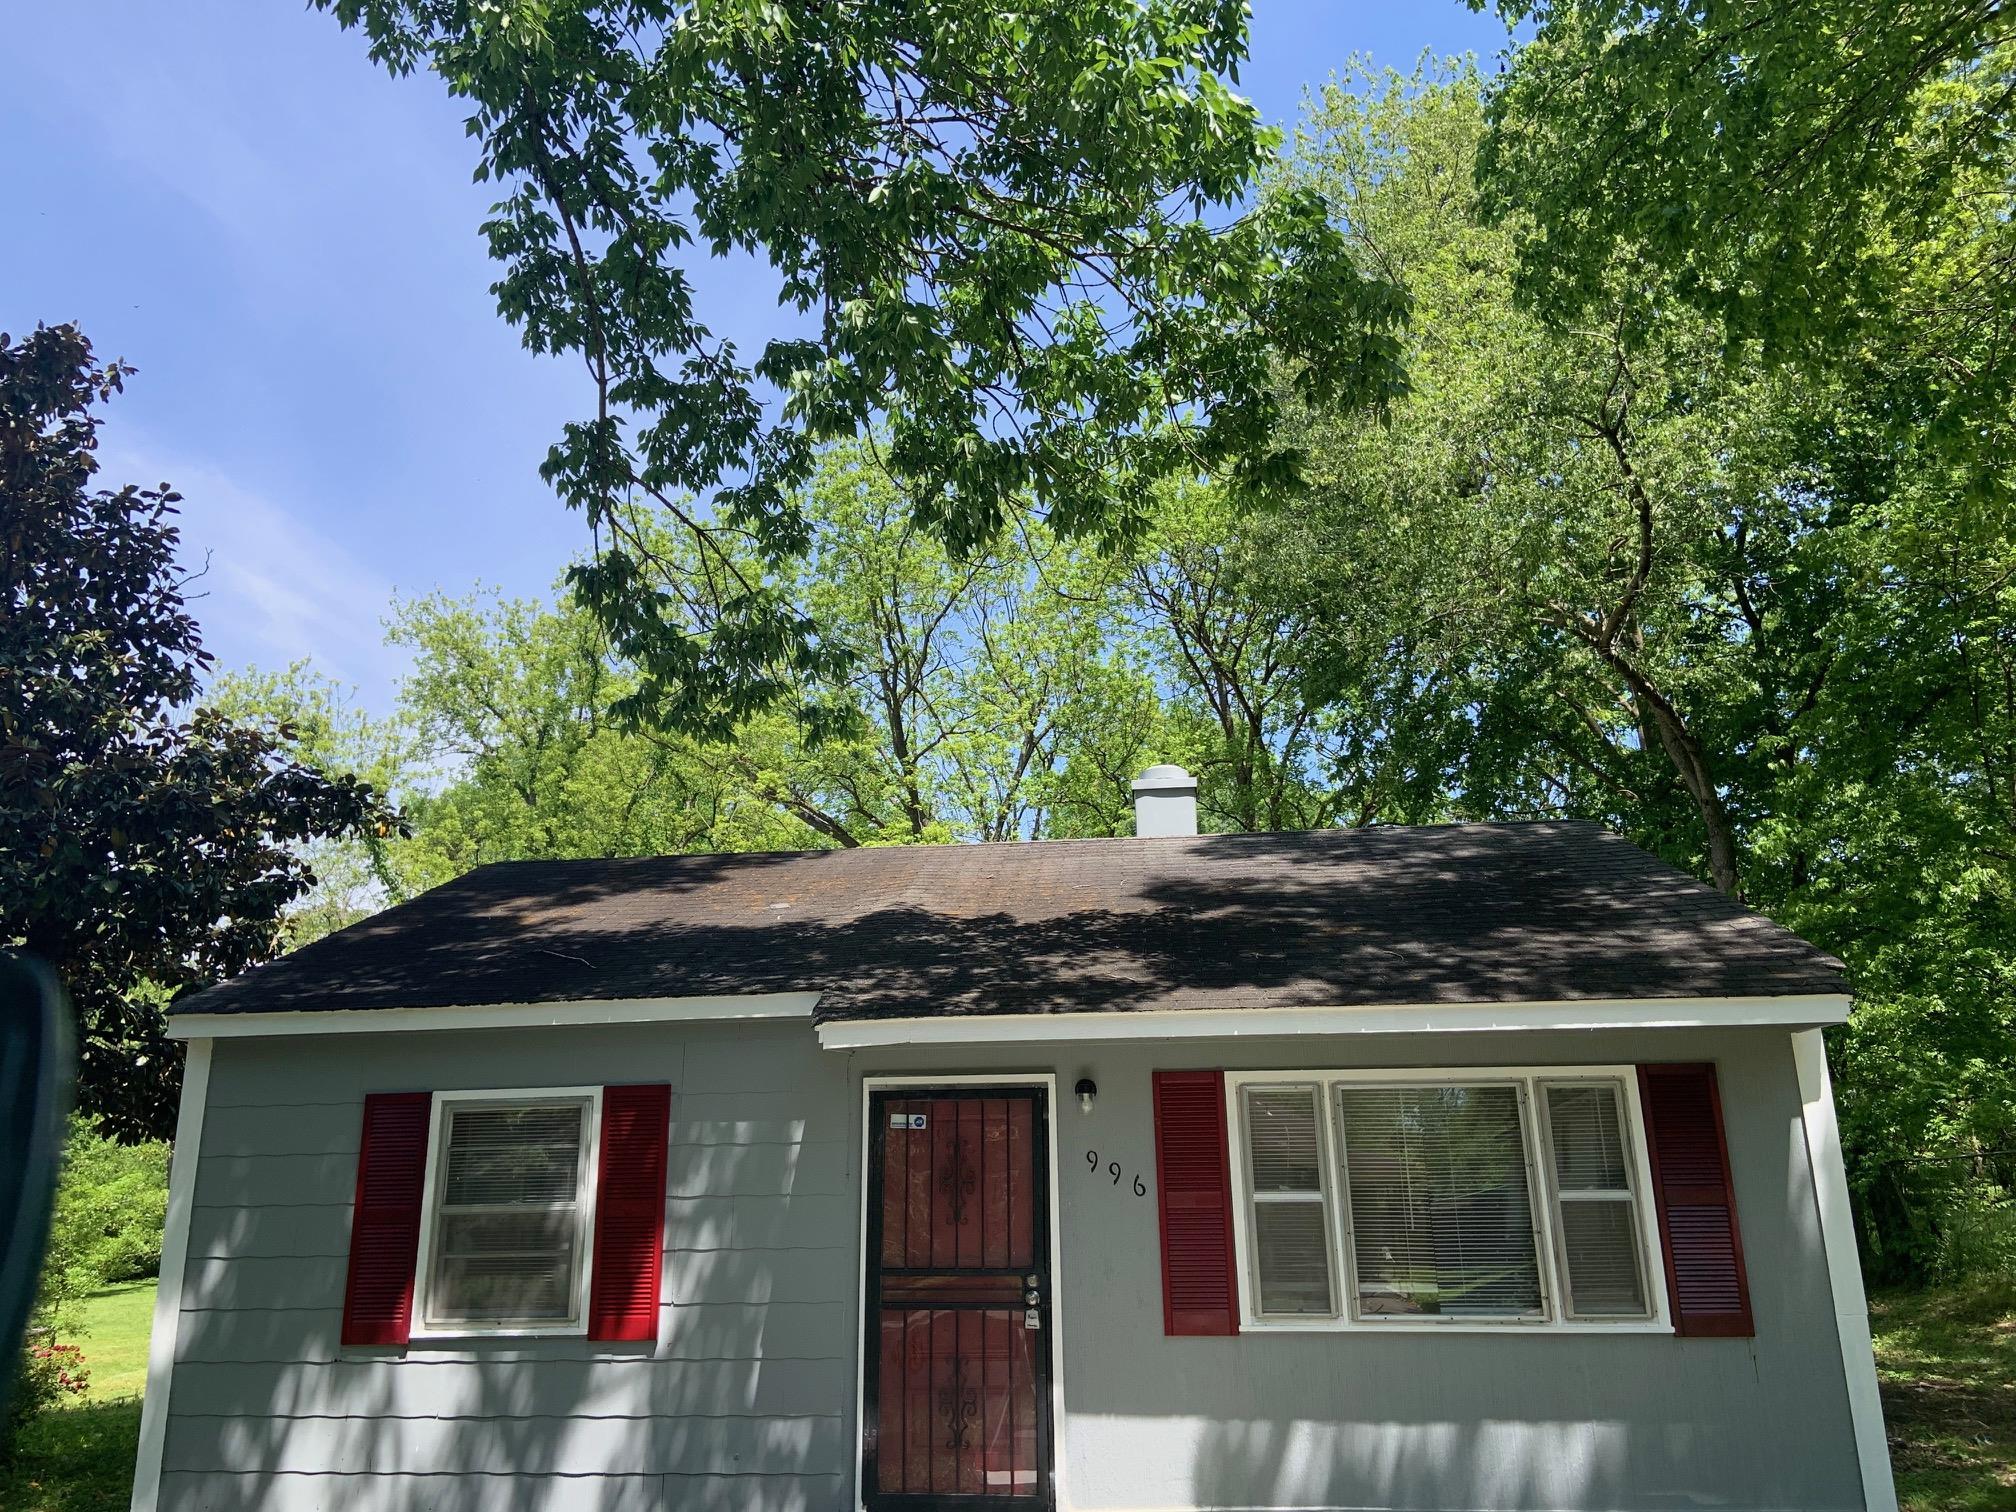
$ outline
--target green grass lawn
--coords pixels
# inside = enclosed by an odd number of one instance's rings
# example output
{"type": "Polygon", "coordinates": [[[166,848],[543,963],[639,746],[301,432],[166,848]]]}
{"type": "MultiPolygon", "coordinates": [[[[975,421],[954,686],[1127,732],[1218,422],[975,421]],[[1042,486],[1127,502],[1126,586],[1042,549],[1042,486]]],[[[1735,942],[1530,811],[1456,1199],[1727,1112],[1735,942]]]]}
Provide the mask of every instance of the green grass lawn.
{"type": "MultiPolygon", "coordinates": [[[[1872,1299],[1872,1317],[1894,1466],[1903,1512],[2009,1512],[2016,1507],[2016,1280],[1997,1285],[1878,1295],[1872,1299]]],[[[109,1288],[87,1301],[82,1315],[92,1390],[84,1403],[45,1414],[23,1435],[16,1461],[0,1469],[0,1512],[119,1512],[128,1502],[154,1290],[152,1281],[109,1288]]]]}
{"type": "Polygon", "coordinates": [[[124,1512],[128,1505],[139,1430],[140,1402],[137,1397],[115,1402],[93,1402],[43,1413],[23,1433],[13,1462],[0,1466],[0,1508],[7,1512],[124,1512]]]}
{"type": "Polygon", "coordinates": [[[1998,1283],[1923,1292],[1880,1294],[1872,1298],[1872,1321],[1894,1471],[1903,1512],[2007,1512],[2016,1507],[2016,1278],[1998,1283]]]}
{"type": "Polygon", "coordinates": [[[116,1285],[93,1295],[79,1309],[79,1332],[73,1341],[82,1345],[90,1374],[89,1391],[79,1404],[44,1413],[23,1434],[13,1463],[0,1467],[0,1512],[123,1512],[129,1501],[156,1284],[149,1280],[116,1285]]]}
{"type": "Polygon", "coordinates": [[[81,1333],[76,1340],[85,1350],[90,1376],[87,1402],[97,1403],[141,1396],[144,1389],[156,1282],[151,1279],[113,1285],[87,1299],[80,1309],[81,1333]]]}

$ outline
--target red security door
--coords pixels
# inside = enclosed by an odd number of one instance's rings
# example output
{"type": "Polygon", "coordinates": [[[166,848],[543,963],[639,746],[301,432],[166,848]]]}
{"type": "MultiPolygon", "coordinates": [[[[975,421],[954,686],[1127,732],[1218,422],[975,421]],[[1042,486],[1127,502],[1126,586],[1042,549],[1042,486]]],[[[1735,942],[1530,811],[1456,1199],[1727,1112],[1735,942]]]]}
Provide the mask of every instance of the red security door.
{"type": "Polygon", "coordinates": [[[1047,1140],[1045,1099],[1041,1089],[1006,1088],[871,1094],[866,1307],[868,1327],[864,1375],[864,1501],[871,1512],[922,1512],[932,1508],[1039,1509],[1053,1506],[1047,1140]]]}

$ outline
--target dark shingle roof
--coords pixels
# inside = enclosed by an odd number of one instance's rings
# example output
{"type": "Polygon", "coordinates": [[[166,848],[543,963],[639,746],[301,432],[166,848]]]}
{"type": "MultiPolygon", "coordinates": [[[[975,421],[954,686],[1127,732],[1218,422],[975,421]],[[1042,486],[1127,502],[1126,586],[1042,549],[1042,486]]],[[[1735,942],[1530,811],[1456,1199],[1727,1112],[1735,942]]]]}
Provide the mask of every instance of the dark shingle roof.
{"type": "Polygon", "coordinates": [[[180,1012],[278,1011],[518,1003],[820,990],[819,1020],[999,1013],[1772,995],[1845,991],[1839,962],[1618,837],[1586,823],[1550,822],[501,864],[490,865],[181,1003],[180,1012]]]}

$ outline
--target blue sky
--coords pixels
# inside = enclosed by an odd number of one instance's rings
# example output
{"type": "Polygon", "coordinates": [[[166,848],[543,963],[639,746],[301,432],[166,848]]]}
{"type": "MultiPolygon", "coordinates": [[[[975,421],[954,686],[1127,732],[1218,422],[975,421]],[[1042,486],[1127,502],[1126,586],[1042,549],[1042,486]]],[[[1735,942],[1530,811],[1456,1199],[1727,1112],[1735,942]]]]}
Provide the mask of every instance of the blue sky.
{"type": "MultiPolygon", "coordinates": [[[[11,147],[0,159],[0,329],[19,334],[38,322],[80,321],[102,357],[122,356],[140,369],[101,433],[107,482],[171,482],[181,491],[188,558],[209,564],[195,609],[221,665],[278,667],[303,656],[359,690],[366,707],[387,711],[403,660],[382,642],[382,620],[393,596],[494,584],[516,594],[541,594],[585,539],[583,522],[555,502],[535,473],[549,440],[588,404],[578,362],[533,359],[491,307],[492,272],[476,230],[495,188],[470,183],[473,155],[458,107],[429,76],[394,81],[367,61],[361,39],[293,0],[96,0],[92,3],[12,7],[0,26],[0,135],[11,147]]],[[[1360,52],[1404,68],[1422,51],[1497,53],[1504,30],[1453,0],[1255,0],[1254,55],[1240,85],[1270,119],[1292,119],[1304,88],[1360,52]]],[[[744,264],[708,267],[701,285],[707,319],[750,351],[780,322],[765,280],[744,264]]]]}

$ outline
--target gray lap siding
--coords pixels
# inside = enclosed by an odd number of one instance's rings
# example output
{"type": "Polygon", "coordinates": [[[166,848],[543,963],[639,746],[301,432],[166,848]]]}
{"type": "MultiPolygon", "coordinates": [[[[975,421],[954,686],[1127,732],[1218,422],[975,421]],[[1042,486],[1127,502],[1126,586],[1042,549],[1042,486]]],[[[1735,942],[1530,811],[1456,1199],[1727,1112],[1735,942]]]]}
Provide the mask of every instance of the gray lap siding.
{"type": "Polygon", "coordinates": [[[1788,1032],[1785,1030],[1449,1034],[860,1051],[858,1075],[1049,1070],[1057,1075],[1063,1356],[1067,1490],[1075,1508],[1242,1508],[1515,1509],[1549,1512],[1705,1507],[1815,1511],[1864,1505],[1788,1032]],[[1151,1084],[1153,1070],[1592,1065],[1690,1060],[1717,1063],[1757,1332],[1755,1338],[1539,1333],[1513,1325],[1492,1333],[1249,1332],[1235,1338],[1165,1337],[1161,1309],[1151,1084]],[[1100,1088],[1091,1113],[1082,1113],[1068,1090],[1088,1074],[1100,1088]],[[1142,1198],[1109,1174],[1114,1161],[1150,1189],[1142,1198]]]}
{"type": "Polygon", "coordinates": [[[1051,1071],[1066,1094],[1057,1109],[1066,1494],[1077,1508],[1207,1507],[1500,1508],[1855,1508],[1860,1490],[1787,1034],[1774,1030],[1156,1042],[824,1053],[798,1021],[220,1040],[205,1115],[162,1481],[163,1512],[235,1509],[674,1509],[829,1512],[853,1506],[862,1078],[1051,1071]],[[1690,1059],[1717,1061],[1757,1324],[1755,1339],[1500,1334],[1332,1333],[1172,1339],[1162,1336],[1149,1074],[1155,1069],[1603,1063],[1690,1059]],[[653,1081],[673,1085],[665,1298],[657,1344],[611,1345],[576,1339],[460,1340],[391,1352],[338,1346],[358,1126],[365,1092],[653,1081]],[[1067,1093],[1086,1073],[1102,1090],[1089,1115],[1067,1093]],[[1109,1160],[1144,1179],[1146,1199],[1103,1174],[1109,1160]]]}
{"type": "Polygon", "coordinates": [[[220,1041],[215,1050],[196,1184],[162,1477],[162,1512],[236,1508],[725,1508],[830,1509],[844,1500],[851,1459],[855,1184],[848,1153],[845,1077],[803,1025],[652,1026],[220,1041]],[[362,1099],[368,1091],[534,1087],[665,1080],[674,1088],[664,1305],[656,1344],[600,1344],[581,1339],[464,1339],[394,1351],[342,1348],[339,1339],[362,1099]]]}
{"type": "Polygon", "coordinates": [[[673,1474],[573,1476],[511,1471],[499,1473],[400,1473],[368,1475],[328,1473],[277,1476],[265,1473],[167,1472],[162,1476],[162,1506],[203,1508],[208,1512],[584,1512],[665,1512],[744,1512],[753,1507],[786,1512],[822,1512],[842,1502],[844,1495],[837,1475],[673,1474]]]}

